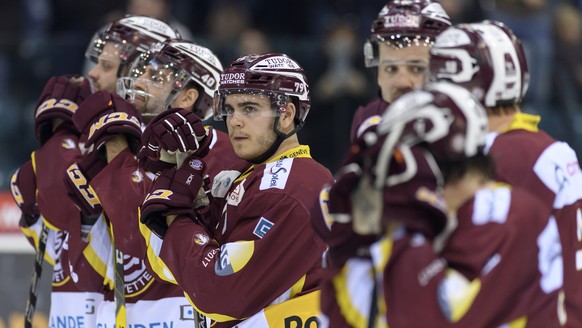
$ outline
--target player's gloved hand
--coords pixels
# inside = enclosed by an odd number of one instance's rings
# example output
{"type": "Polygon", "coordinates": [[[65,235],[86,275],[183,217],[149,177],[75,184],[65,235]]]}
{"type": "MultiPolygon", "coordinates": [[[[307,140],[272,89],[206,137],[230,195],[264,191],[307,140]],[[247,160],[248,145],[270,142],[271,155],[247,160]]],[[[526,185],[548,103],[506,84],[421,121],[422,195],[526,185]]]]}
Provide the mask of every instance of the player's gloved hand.
{"type": "Polygon", "coordinates": [[[92,87],[89,79],[83,77],[78,75],[64,75],[50,78],[37,101],[35,115],[35,133],[38,141],[43,144],[53,135],[54,131],[53,123],[55,119],[62,119],[61,125],[72,125],[71,117],[78,109],[80,105],[92,92],[92,87]]]}
{"type": "Polygon", "coordinates": [[[142,145],[141,149],[137,154],[138,163],[140,167],[146,171],[148,171],[158,175],[162,172],[176,167],[176,162],[174,161],[166,162],[160,159],[154,159],[154,156],[158,156],[149,150],[148,150],[146,145],[142,145]]]}
{"type": "Polygon", "coordinates": [[[82,161],[70,165],[65,176],[65,182],[68,192],[70,198],[80,210],[82,214],[82,219],[85,219],[87,224],[94,222],[102,211],[101,205],[97,195],[91,186],[90,181],[107,165],[107,161],[100,152],[95,151],[86,155],[82,161]]]}
{"type": "Polygon", "coordinates": [[[146,197],[141,207],[141,214],[140,221],[148,227],[159,237],[163,238],[168,228],[166,221],[166,216],[171,215],[176,215],[187,216],[194,220],[196,219],[194,204],[199,198],[199,190],[203,188],[205,177],[205,168],[206,164],[200,159],[196,157],[189,157],[179,169],[171,169],[164,172],[155,180],[150,192],[146,197]]]}
{"type": "Polygon", "coordinates": [[[77,129],[82,133],[81,140],[85,141],[85,148],[91,148],[98,149],[103,146],[106,141],[119,134],[124,134],[132,151],[135,153],[141,148],[141,127],[142,117],[140,112],[132,105],[119,96],[105,91],[99,91],[88,97],[81,105],[78,111],[73,116],[73,121],[77,129]]]}
{"type": "MultiPolygon", "coordinates": [[[[335,222],[346,223],[352,221],[352,195],[359,183],[361,178],[367,151],[369,147],[365,136],[363,135],[354,141],[342,160],[342,166],[336,173],[334,179],[335,181],[329,190],[329,212],[335,222]]],[[[366,132],[371,134],[374,132],[366,132]]]]}
{"type": "Polygon", "coordinates": [[[165,151],[171,154],[178,152],[185,153],[199,157],[204,157],[208,151],[209,146],[211,141],[211,137],[207,136],[207,132],[202,122],[198,116],[192,112],[181,108],[173,108],[165,111],[157,115],[147,126],[142,136],[142,144],[146,147],[147,155],[152,159],[160,159],[160,152],[165,151]]]}
{"type": "Polygon", "coordinates": [[[11,179],[11,192],[14,199],[22,212],[21,223],[26,226],[31,226],[37,221],[40,215],[36,198],[36,179],[31,160],[29,160],[22,165],[13,175],[11,179]]]}

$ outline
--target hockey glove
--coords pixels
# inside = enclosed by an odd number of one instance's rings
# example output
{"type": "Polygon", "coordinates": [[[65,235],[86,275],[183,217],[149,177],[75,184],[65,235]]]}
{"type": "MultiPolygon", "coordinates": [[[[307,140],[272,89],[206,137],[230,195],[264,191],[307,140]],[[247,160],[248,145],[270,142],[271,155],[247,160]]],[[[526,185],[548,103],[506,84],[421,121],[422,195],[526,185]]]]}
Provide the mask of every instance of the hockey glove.
{"type": "Polygon", "coordinates": [[[35,131],[36,137],[42,146],[53,134],[53,123],[54,119],[62,119],[64,124],[72,124],[71,118],[77,110],[82,102],[92,93],[90,80],[78,75],[64,75],[52,77],[45,86],[37,102],[35,114],[35,131]]]}
{"type": "Polygon", "coordinates": [[[11,190],[13,198],[22,212],[21,220],[21,224],[27,226],[27,227],[33,225],[38,219],[40,215],[37,202],[36,195],[37,191],[35,175],[31,160],[29,160],[20,167],[13,175],[11,179],[11,190]]]}
{"type": "Polygon", "coordinates": [[[142,146],[140,150],[137,155],[138,162],[140,167],[144,170],[158,175],[162,172],[176,167],[176,162],[174,161],[166,162],[160,159],[154,159],[155,154],[150,151],[147,146],[142,146]]]}
{"type": "Polygon", "coordinates": [[[195,203],[199,197],[199,190],[203,188],[205,177],[205,164],[201,159],[194,157],[190,157],[180,168],[168,170],[164,172],[155,180],[150,192],[146,197],[141,207],[141,215],[140,220],[159,237],[163,238],[168,228],[166,221],[166,216],[171,215],[177,215],[188,216],[195,221],[195,203]]]}
{"type": "Polygon", "coordinates": [[[87,98],[80,107],[73,117],[73,121],[78,130],[82,133],[81,140],[85,141],[85,148],[93,147],[98,150],[107,141],[116,135],[120,134],[124,134],[133,153],[135,153],[141,148],[141,123],[142,119],[141,114],[135,107],[127,102],[117,95],[104,91],[100,91],[87,98]]]}
{"type": "MultiPolygon", "coordinates": [[[[82,219],[87,219],[90,221],[101,213],[102,209],[101,205],[96,193],[90,185],[90,181],[107,165],[107,161],[98,150],[90,153],[80,162],[74,163],[69,166],[65,179],[65,183],[67,187],[69,197],[81,211],[82,215],[82,219]]],[[[92,222],[84,222],[89,224],[92,222]]]]}
{"type": "Polygon", "coordinates": [[[163,112],[158,115],[149,123],[142,136],[142,144],[146,146],[149,158],[160,159],[160,151],[164,150],[171,154],[177,152],[186,153],[200,157],[204,157],[208,151],[209,146],[211,141],[211,137],[207,136],[206,131],[199,117],[191,111],[179,108],[174,108],[163,112]]]}
{"type": "Polygon", "coordinates": [[[329,191],[329,211],[331,216],[335,222],[344,223],[351,222],[352,206],[352,194],[356,188],[362,176],[362,167],[364,163],[367,145],[362,136],[354,141],[349,150],[342,160],[342,167],[336,173],[334,178],[335,182],[331,187],[329,191]]]}

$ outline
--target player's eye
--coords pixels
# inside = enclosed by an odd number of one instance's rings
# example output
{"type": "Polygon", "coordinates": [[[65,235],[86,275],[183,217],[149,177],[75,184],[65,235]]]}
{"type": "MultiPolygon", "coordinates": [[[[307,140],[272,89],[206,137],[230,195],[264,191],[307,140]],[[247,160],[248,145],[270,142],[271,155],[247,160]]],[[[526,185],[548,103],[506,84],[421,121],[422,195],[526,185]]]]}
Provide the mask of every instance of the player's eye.
{"type": "Polygon", "coordinates": [[[396,66],[390,65],[386,65],[388,66],[384,66],[384,72],[392,74],[396,73],[398,71],[398,67],[396,66]]]}
{"type": "Polygon", "coordinates": [[[104,71],[110,71],[114,69],[114,65],[110,62],[106,61],[102,61],[101,64],[102,67],[104,71]]]}
{"type": "Polygon", "coordinates": [[[257,108],[253,106],[245,106],[244,108],[244,112],[246,115],[250,115],[255,114],[258,112],[257,108]]]}
{"type": "Polygon", "coordinates": [[[427,71],[427,67],[422,65],[413,65],[415,66],[411,66],[410,70],[415,74],[423,74],[427,71]]]}
{"type": "Polygon", "coordinates": [[[234,113],[234,109],[230,106],[225,105],[223,111],[225,114],[229,115],[233,115],[234,113]]]}

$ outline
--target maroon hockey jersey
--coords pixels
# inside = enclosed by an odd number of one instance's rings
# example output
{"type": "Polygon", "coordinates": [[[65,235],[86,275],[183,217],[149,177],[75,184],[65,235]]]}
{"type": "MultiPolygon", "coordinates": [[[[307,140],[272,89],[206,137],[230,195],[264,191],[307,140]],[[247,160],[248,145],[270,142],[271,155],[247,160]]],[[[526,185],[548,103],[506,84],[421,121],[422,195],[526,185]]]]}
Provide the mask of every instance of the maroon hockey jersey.
{"type": "Polygon", "coordinates": [[[299,146],[263,164],[252,167],[235,181],[226,197],[227,203],[220,218],[212,220],[219,223],[210,234],[200,225],[187,218],[177,218],[170,227],[164,239],[159,256],[168,267],[195,307],[200,311],[218,322],[215,327],[231,327],[242,320],[238,327],[277,327],[290,320],[315,321],[319,308],[318,284],[321,277],[321,257],[326,245],[314,234],[311,225],[310,210],[316,205],[321,188],[333,180],[330,172],[312,159],[307,146],[299,146]]]}
{"type": "Polygon", "coordinates": [[[52,228],[56,230],[67,230],[70,218],[79,219],[79,209],[69,199],[64,181],[66,170],[73,162],[80,161],[82,156],[78,144],[78,137],[75,132],[67,129],[61,129],[56,132],[41,148],[33,152],[32,156],[33,166],[35,171],[38,193],[37,199],[40,212],[46,220],[45,222],[52,228]]]}
{"type": "MultiPolygon", "coordinates": [[[[144,259],[146,253],[145,242],[139,233],[139,224],[138,211],[152,183],[151,177],[138,167],[138,163],[130,149],[127,148],[119,154],[102,170],[92,179],[91,184],[99,199],[103,208],[104,215],[108,220],[116,248],[122,252],[124,256],[125,282],[125,295],[127,303],[133,303],[139,300],[156,300],[161,298],[183,296],[182,291],[174,285],[155,280],[150,272],[145,268],[144,259]]],[[[104,276],[106,283],[111,284],[112,279],[108,276],[104,276]]],[[[99,260],[90,257],[90,261],[99,260]]]]}
{"type": "Polygon", "coordinates": [[[532,192],[545,207],[553,210],[552,215],[556,220],[560,233],[564,256],[564,286],[567,321],[567,327],[582,327],[582,239],[580,231],[582,231],[582,175],[576,154],[566,143],[557,141],[544,132],[538,130],[537,125],[540,117],[526,114],[518,113],[507,132],[499,134],[495,133],[490,133],[486,150],[495,162],[498,180],[527,189],[532,192]]]}
{"type": "Polygon", "coordinates": [[[499,327],[504,325],[526,327],[558,327],[564,322],[562,298],[562,256],[556,220],[548,220],[549,210],[527,192],[505,187],[488,187],[478,191],[473,199],[465,204],[458,212],[458,226],[447,242],[441,254],[434,253],[433,245],[421,235],[398,230],[394,233],[389,247],[385,247],[390,253],[383,277],[383,291],[387,309],[387,319],[389,327],[499,327]]]}

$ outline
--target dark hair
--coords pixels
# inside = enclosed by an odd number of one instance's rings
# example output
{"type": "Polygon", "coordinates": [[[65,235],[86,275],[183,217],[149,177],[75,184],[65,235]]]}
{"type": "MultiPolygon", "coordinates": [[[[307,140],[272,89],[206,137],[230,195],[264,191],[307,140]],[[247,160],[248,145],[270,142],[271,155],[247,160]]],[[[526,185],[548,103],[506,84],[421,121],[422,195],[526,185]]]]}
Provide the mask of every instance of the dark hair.
{"type": "Polygon", "coordinates": [[[481,175],[488,180],[493,179],[495,175],[493,158],[480,152],[479,153],[471,157],[460,160],[452,161],[439,161],[438,164],[443,174],[445,184],[451,183],[461,179],[469,172],[474,172],[481,175]]]}

